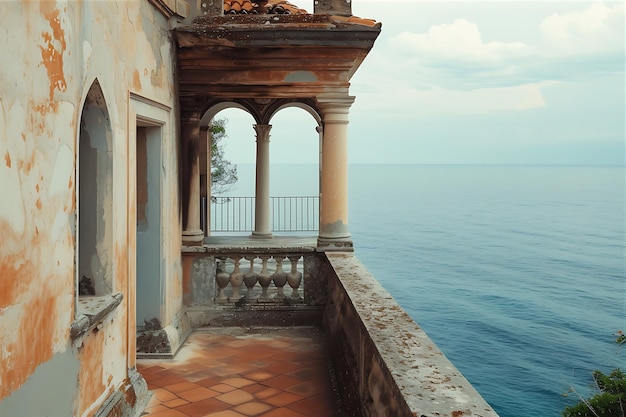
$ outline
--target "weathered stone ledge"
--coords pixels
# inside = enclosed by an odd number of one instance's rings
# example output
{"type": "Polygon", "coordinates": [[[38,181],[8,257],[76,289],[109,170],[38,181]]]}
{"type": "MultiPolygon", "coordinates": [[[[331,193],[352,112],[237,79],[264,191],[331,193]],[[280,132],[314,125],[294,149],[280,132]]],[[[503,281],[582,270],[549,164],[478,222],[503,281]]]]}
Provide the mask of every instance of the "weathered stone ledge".
{"type": "Polygon", "coordinates": [[[346,381],[353,387],[353,405],[361,408],[364,416],[404,416],[497,417],[496,413],[423,331],[366,269],[355,256],[348,254],[327,254],[335,276],[329,277],[329,301],[324,321],[328,338],[337,341],[333,347],[333,356],[343,356],[343,363],[351,367],[345,374],[346,381]]]}
{"type": "Polygon", "coordinates": [[[90,330],[97,327],[105,318],[121,304],[123,297],[123,293],[117,293],[112,295],[98,296],[83,296],[79,297],[77,305],[77,312],[75,320],[71,324],[70,336],[74,339],[76,339],[90,330]]]}
{"type": "Polygon", "coordinates": [[[199,245],[197,246],[182,246],[181,251],[183,254],[208,253],[215,256],[226,255],[231,255],[235,254],[240,255],[252,255],[263,256],[261,255],[275,256],[316,252],[316,247],[296,246],[280,246],[277,250],[277,247],[269,245],[261,246],[262,245],[252,246],[217,246],[199,245]]]}

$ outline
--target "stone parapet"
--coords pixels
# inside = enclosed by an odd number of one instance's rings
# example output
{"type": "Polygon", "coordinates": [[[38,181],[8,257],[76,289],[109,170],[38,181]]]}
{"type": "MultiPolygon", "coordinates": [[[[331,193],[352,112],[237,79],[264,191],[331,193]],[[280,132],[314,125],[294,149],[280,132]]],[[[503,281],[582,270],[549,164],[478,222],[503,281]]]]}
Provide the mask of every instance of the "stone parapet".
{"type": "Polygon", "coordinates": [[[451,416],[497,417],[496,413],[423,331],[352,254],[327,254],[333,272],[328,278],[328,301],[324,317],[324,331],[330,343],[331,355],[342,392],[348,416],[380,417],[385,416],[451,416]]]}
{"type": "Polygon", "coordinates": [[[495,412],[414,321],[368,271],[352,253],[333,253],[316,250],[309,245],[302,246],[277,239],[272,245],[248,240],[240,242],[226,241],[221,244],[189,248],[183,254],[185,312],[192,327],[267,327],[322,326],[340,393],[340,415],[347,417],[419,416],[480,417],[498,417],[495,412]],[[295,293],[281,290],[280,286],[289,287],[284,278],[291,258],[293,262],[291,271],[302,275],[302,281],[292,282],[295,293]],[[259,289],[260,276],[273,277],[269,292],[259,289]],[[282,272],[277,263],[266,271],[262,263],[269,259],[284,261],[282,272]],[[250,291],[246,289],[246,273],[256,275],[248,284],[250,291]],[[252,242],[255,246],[246,246],[244,242],[252,242]]]}

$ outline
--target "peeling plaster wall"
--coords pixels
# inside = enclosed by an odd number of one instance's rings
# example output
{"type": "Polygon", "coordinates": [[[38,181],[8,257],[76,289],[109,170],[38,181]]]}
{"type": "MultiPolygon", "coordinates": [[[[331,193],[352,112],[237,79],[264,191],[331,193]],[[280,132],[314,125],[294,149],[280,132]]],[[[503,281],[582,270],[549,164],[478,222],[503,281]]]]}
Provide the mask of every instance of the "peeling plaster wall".
{"type": "MultiPolygon", "coordinates": [[[[46,2],[16,1],[3,3],[0,19],[0,40],[2,44],[0,90],[0,220],[0,414],[16,416],[31,415],[32,404],[23,398],[39,398],[42,392],[61,390],[65,393],[50,399],[49,410],[73,408],[74,416],[92,416],[107,397],[122,387],[128,368],[134,366],[134,351],[129,348],[129,316],[134,317],[134,277],[131,272],[135,218],[129,220],[128,213],[134,213],[135,197],[130,186],[129,164],[137,147],[127,145],[135,139],[135,131],[130,129],[129,92],[145,97],[171,109],[164,134],[162,170],[168,174],[161,197],[169,205],[163,211],[167,247],[163,246],[164,274],[174,279],[168,287],[180,285],[180,227],[177,184],[176,110],[172,45],[165,18],[146,0],[130,1],[52,1],[46,2]],[[107,256],[111,291],[124,293],[124,300],[96,332],[92,331],[72,345],[69,329],[75,315],[76,269],[76,162],[80,120],[87,91],[97,79],[110,116],[112,188],[103,209],[110,210],[111,253],[107,256]],[[52,377],[52,370],[60,362],[76,364],[52,377]]],[[[165,309],[169,322],[181,309],[182,295],[179,287],[165,309]]]]}
{"type": "Polygon", "coordinates": [[[0,403],[0,415],[5,416],[72,416],[75,385],[80,363],[70,350],[57,354],[49,361],[39,366],[27,382],[9,397],[0,403]],[[37,392],[37,399],[33,400],[33,392],[37,392]],[[14,410],[23,410],[22,414],[17,414],[14,410]],[[50,380],[55,380],[56,384],[50,384],[50,380]]]}

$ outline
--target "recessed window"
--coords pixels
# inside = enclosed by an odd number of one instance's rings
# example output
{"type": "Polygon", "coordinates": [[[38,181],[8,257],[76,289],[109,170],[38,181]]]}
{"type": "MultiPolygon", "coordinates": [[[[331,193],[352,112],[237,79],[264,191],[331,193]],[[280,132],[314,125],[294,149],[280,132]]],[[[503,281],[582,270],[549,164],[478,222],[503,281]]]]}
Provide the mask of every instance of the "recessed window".
{"type": "Polygon", "coordinates": [[[77,197],[78,215],[78,296],[99,296],[110,294],[112,290],[112,261],[113,257],[112,242],[112,133],[109,115],[104,97],[97,79],[88,92],[82,112],[80,126],[78,168],[78,180],[79,188],[77,197]]]}

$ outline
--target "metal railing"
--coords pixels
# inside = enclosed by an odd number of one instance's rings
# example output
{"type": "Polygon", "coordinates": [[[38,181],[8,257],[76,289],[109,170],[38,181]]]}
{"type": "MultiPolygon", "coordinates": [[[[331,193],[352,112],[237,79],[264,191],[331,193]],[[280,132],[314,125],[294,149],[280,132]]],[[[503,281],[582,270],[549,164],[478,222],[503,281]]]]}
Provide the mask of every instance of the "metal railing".
{"type": "Polygon", "coordinates": [[[279,232],[319,231],[319,197],[315,196],[298,196],[296,197],[271,197],[271,217],[274,231],[279,232]]]}
{"type": "MultiPolygon", "coordinates": [[[[273,227],[273,232],[315,232],[319,230],[319,196],[287,196],[285,197],[271,197],[270,206],[270,217],[273,227]]],[[[212,232],[252,232],[254,227],[255,197],[212,197],[211,202],[210,218],[207,222],[206,199],[203,199],[202,215],[203,219],[202,225],[205,231],[208,222],[212,232]]]]}

